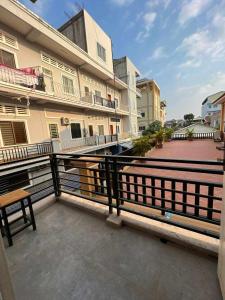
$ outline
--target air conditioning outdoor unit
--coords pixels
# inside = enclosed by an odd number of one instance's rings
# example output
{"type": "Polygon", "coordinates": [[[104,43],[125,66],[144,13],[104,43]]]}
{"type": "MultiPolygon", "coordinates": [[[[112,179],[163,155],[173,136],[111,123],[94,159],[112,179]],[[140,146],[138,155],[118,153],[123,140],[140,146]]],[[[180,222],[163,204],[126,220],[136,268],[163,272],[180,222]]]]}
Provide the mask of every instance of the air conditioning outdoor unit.
{"type": "Polygon", "coordinates": [[[67,126],[71,123],[70,122],[69,118],[63,117],[61,119],[61,125],[63,126],[67,126]]]}

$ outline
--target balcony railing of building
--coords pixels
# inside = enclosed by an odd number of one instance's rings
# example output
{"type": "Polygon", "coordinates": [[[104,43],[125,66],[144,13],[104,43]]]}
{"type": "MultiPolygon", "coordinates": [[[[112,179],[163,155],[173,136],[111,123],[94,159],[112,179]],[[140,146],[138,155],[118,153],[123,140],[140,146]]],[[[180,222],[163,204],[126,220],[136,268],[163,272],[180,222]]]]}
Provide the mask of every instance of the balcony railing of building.
{"type": "Polygon", "coordinates": [[[35,157],[40,156],[44,154],[49,154],[53,152],[52,142],[43,142],[45,143],[41,143],[22,145],[18,145],[7,147],[0,148],[0,163],[4,163],[6,162],[18,160],[25,159],[29,157],[35,157]]]}
{"type": "Polygon", "coordinates": [[[110,109],[114,112],[116,108],[120,109],[120,104],[122,110],[128,111],[128,106],[124,106],[122,109],[122,104],[117,102],[116,100],[109,100],[102,97],[98,96],[91,92],[80,91],[77,89],[75,89],[73,85],[64,85],[61,83],[54,81],[52,76],[48,76],[42,73],[41,67],[29,67],[21,69],[15,69],[4,65],[0,65],[0,81],[29,88],[34,90],[43,91],[51,97],[56,97],[60,99],[66,99],[67,102],[72,103],[87,104],[92,106],[96,108],[102,107],[110,109]]]}
{"type": "MultiPolygon", "coordinates": [[[[96,203],[100,203],[108,207],[109,215],[115,209],[118,216],[123,211],[169,224],[218,238],[222,201],[222,185],[223,168],[221,162],[211,161],[184,160],[122,156],[87,155],[83,154],[51,154],[49,158],[43,158],[41,175],[37,174],[27,188],[31,193],[34,201],[40,200],[48,194],[54,193],[58,197],[63,193],[76,196],[96,203]],[[210,176],[210,180],[188,179],[182,175],[178,177],[178,173],[192,174],[198,178],[204,175],[210,176]],[[173,171],[175,176],[164,176],[165,171],[173,171]],[[152,175],[152,169],[162,172],[158,175],[152,175]]],[[[0,171],[0,183],[4,183],[3,193],[23,186],[24,181],[13,183],[14,173],[18,174],[19,166],[9,164],[5,171],[0,171]]],[[[28,158],[26,165],[28,171],[32,171],[32,162],[28,158]]],[[[26,178],[25,186],[29,185],[26,178]]]]}
{"type": "MultiPolygon", "coordinates": [[[[192,138],[195,139],[214,139],[215,133],[216,132],[209,132],[205,133],[193,133],[193,134],[192,138]]],[[[172,135],[172,139],[177,140],[186,140],[188,139],[188,135],[185,133],[175,133],[172,135]]]]}

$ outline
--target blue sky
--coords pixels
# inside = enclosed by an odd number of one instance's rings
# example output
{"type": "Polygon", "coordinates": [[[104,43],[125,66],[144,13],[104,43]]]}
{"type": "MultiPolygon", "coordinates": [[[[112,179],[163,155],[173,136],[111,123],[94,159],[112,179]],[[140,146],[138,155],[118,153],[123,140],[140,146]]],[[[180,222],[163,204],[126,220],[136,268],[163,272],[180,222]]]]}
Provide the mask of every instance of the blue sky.
{"type": "Polygon", "coordinates": [[[64,12],[72,16],[77,12],[77,2],[88,11],[113,40],[113,52],[115,58],[126,55],[131,59],[141,72],[142,76],[155,79],[161,88],[161,97],[167,101],[167,119],[176,118],[182,118],[185,113],[193,112],[195,115],[199,115],[201,110],[201,103],[206,96],[225,89],[225,0],[93,0],[73,1],[37,0],[36,4],[32,4],[29,0],[20,1],[56,28],[69,19],[64,12]]]}

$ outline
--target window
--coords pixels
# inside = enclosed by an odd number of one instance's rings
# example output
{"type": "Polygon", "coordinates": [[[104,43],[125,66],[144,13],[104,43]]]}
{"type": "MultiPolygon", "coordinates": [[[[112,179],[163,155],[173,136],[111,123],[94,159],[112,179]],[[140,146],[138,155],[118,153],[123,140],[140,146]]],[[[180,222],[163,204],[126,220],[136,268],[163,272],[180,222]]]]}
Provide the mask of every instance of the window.
{"type": "Polygon", "coordinates": [[[120,126],[118,125],[116,125],[116,133],[119,134],[120,132],[120,126]]]}
{"type": "Polygon", "coordinates": [[[102,60],[106,61],[106,52],[105,48],[98,43],[97,44],[97,51],[98,55],[102,60]]]}
{"type": "Polygon", "coordinates": [[[49,128],[50,136],[51,139],[58,138],[59,138],[58,128],[58,124],[49,124],[49,128]]]}
{"type": "Polygon", "coordinates": [[[42,69],[44,76],[44,82],[46,86],[45,91],[51,93],[51,94],[54,93],[54,87],[53,78],[52,71],[46,68],[42,67],[42,69]]]}
{"type": "Polygon", "coordinates": [[[2,64],[9,67],[14,68],[16,68],[15,58],[13,53],[8,52],[2,49],[0,49],[0,64],[2,64]]]}
{"type": "Polygon", "coordinates": [[[95,89],[95,94],[97,97],[101,97],[101,92],[96,90],[95,89]]]}
{"type": "Polygon", "coordinates": [[[64,93],[69,94],[74,94],[73,80],[72,79],[67,77],[63,75],[62,78],[63,83],[63,87],[64,93]]]}
{"type": "Polygon", "coordinates": [[[27,171],[20,171],[7,176],[8,177],[2,177],[0,180],[0,194],[12,191],[17,189],[26,187],[30,185],[29,175],[27,171]]]}
{"type": "Polygon", "coordinates": [[[24,122],[19,122],[1,121],[0,124],[0,129],[4,146],[7,146],[21,144],[26,144],[27,142],[27,136],[24,122]]]}
{"type": "Polygon", "coordinates": [[[211,104],[208,104],[208,108],[211,108],[211,104]]]}
{"type": "Polygon", "coordinates": [[[81,128],[80,123],[71,123],[71,131],[72,139],[80,138],[82,137],[81,132],[81,128]]]}
{"type": "Polygon", "coordinates": [[[86,86],[84,87],[85,91],[85,96],[89,96],[89,88],[86,86]]]}
{"type": "Polygon", "coordinates": [[[99,135],[104,135],[104,125],[98,125],[98,129],[99,135]]]}
{"type": "Polygon", "coordinates": [[[141,112],[141,117],[145,117],[145,113],[143,112],[141,112]]]}
{"type": "Polygon", "coordinates": [[[145,130],[145,126],[139,126],[139,131],[144,131],[145,130]]]}

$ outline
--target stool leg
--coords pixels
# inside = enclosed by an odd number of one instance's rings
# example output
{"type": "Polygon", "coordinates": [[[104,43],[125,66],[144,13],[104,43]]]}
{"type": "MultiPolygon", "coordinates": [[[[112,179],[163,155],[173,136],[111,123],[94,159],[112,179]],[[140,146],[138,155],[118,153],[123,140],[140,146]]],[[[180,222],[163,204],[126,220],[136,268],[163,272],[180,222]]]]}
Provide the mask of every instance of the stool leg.
{"type": "Polygon", "coordinates": [[[3,210],[2,211],[4,223],[5,230],[8,241],[9,246],[12,246],[13,244],[12,238],[9,225],[8,221],[8,217],[7,216],[5,207],[1,209],[3,210]]]}
{"type": "Polygon", "coordinates": [[[34,232],[36,229],[36,225],[34,215],[32,206],[31,199],[32,198],[28,197],[28,204],[30,212],[31,222],[31,223],[33,227],[34,232]]]}
{"type": "Polygon", "coordinates": [[[24,199],[22,200],[21,201],[21,207],[23,215],[24,221],[24,223],[27,223],[27,217],[24,203],[24,199]]]}

